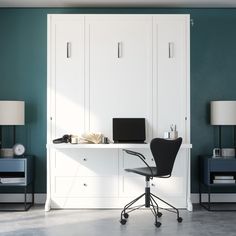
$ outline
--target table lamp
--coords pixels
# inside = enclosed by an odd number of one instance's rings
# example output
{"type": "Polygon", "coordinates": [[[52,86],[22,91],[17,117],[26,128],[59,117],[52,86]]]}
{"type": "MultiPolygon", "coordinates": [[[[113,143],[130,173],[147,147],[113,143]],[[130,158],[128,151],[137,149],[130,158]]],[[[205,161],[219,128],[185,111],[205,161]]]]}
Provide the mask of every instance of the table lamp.
{"type": "Polygon", "coordinates": [[[222,126],[229,126],[229,125],[234,127],[234,148],[236,148],[236,131],[235,127],[236,123],[236,101],[211,101],[211,125],[218,125],[219,127],[219,147],[221,150],[222,146],[222,141],[221,132],[222,126]]]}
{"type": "Polygon", "coordinates": [[[15,126],[22,125],[26,124],[25,123],[25,102],[23,101],[0,101],[0,150],[2,147],[2,126],[13,126],[13,146],[15,143],[15,126]]]}

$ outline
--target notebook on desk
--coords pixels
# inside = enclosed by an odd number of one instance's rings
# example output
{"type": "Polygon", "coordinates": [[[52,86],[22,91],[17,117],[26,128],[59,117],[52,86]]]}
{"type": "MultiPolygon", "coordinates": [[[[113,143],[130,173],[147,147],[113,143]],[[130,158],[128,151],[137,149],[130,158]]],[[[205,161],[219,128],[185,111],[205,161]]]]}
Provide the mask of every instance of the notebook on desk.
{"type": "Polygon", "coordinates": [[[146,118],[113,118],[113,139],[114,143],[145,143],[146,136],[145,119],[146,118]]]}

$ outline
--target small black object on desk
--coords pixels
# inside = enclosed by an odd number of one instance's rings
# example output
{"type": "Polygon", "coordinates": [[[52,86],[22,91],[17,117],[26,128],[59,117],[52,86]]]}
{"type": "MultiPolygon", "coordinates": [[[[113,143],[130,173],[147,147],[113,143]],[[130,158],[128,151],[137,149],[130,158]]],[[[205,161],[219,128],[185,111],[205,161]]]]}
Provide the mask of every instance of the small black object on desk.
{"type": "Polygon", "coordinates": [[[234,157],[222,157],[214,158],[211,156],[200,156],[199,159],[199,174],[200,178],[199,185],[199,202],[202,207],[209,211],[236,211],[236,209],[224,209],[220,208],[218,209],[214,208],[213,210],[212,206],[217,204],[236,204],[236,200],[235,202],[213,202],[211,201],[211,197],[212,189],[216,187],[236,187],[236,158],[234,157]],[[203,203],[202,198],[202,189],[203,185],[207,187],[208,201],[203,203]]]}
{"type": "MultiPolygon", "coordinates": [[[[30,208],[34,203],[34,156],[30,155],[22,155],[24,156],[12,157],[6,158],[0,157],[0,188],[5,188],[3,187],[10,188],[12,187],[17,188],[24,188],[24,196],[23,209],[0,209],[0,211],[26,211],[30,209],[30,208]],[[30,187],[31,191],[32,199],[30,203],[27,200],[27,194],[30,187]]],[[[22,202],[13,202],[15,203],[9,202],[0,202],[0,206],[2,204],[22,204],[22,202]]]]}
{"type": "Polygon", "coordinates": [[[64,135],[60,138],[54,139],[53,142],[54,144],[67,143],[71,142],[71,136],[73,135],[64,134],[66,135],[64,135]]]}

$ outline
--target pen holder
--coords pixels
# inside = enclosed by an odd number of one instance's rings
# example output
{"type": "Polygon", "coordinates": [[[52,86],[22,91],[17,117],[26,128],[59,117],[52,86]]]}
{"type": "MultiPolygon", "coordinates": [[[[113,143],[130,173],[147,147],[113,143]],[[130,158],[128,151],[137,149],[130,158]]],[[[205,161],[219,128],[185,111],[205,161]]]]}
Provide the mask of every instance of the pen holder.
{"type": "Polygon", "coordinates": [[[164,139],[177,139],[178,137],[178,131],[168,131],[170,132],[165,132],[164,135],[164,139]]]}
{"type": "Polygon", "coordinates": [[[108,137],[102,137],[102,144],[109,144],[109,140],[108,137]]]}
{"type": "Polygon", "coordinates": [[[177,139],[178,137],[178,131],[170,131],[170,139],[177,139]]]}

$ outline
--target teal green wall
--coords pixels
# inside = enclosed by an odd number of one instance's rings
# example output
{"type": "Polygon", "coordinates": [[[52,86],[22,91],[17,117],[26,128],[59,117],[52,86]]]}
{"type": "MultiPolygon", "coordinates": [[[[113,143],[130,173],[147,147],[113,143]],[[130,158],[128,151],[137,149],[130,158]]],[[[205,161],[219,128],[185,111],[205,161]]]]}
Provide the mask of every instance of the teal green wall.
{"type": "MultiPolygon", "coordinates": [[[[141,9],[137,8],[109,8],[97,9],[93,8],[43,9],[1,9],[0,10],[0,100],[6,99],[13,100],[26,100],[26,125],[17,129],[17,141],[25,144],[28,153],[33,153],[36,157],[36,192],[42,193],[46,191],[46,91],[47,69],[47,14],[56,13],[129,13],[133,14],[138,13],[189,13],[194,21],[194,26],[191,27],[191,140],[193,144],[191,161],[192,179],[192,192],[198,192],[198,167],[197,158],[199,154],[204,154],[211,153],[214,146],[217,146],[217,134],[215,128],[209,125],[209,101],[219,99],[236,99],[236,9],[167,9],[145,8],[141,9]]],[[[224,146],[230,146],[232,137],[231,131],[227,128],[224,132],[224,146]]]]}

